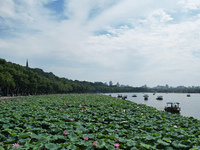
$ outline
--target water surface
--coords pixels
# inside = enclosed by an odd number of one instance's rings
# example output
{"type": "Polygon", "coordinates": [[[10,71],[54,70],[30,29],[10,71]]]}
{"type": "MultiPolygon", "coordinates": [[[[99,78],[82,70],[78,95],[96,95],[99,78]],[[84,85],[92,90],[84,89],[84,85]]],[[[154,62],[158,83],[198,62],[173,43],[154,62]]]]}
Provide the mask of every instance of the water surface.
{"type": "Polygon", "coordinates": [[[193,117],[199,120],[200,120],[200,94],[189,94],[192,96],[188,98],[186,93],[157,93],[154,95],[151,93],[110,93],[111,96],[116,97],[118,96],[118,94],[126,95],[128,96],[127,99],[128,100],[135,102],[139,104],[145,104],[149,106],[152,106],[158,109],[159,110],[164,110],[164,106],[165,107],[167,102],[178,102],[180,103],[181,111],[181,115],[189,117],[193,117]],[[147,94],[149,95],[149,99],[148,100],[144,100],[143,94],[147,94]],[[157,100],[155,99],[159,96],[163,96],[163,100],[157,100]],[[131,96],[135,94],[137,95],[137,97],[133,97],[131,96]]]}

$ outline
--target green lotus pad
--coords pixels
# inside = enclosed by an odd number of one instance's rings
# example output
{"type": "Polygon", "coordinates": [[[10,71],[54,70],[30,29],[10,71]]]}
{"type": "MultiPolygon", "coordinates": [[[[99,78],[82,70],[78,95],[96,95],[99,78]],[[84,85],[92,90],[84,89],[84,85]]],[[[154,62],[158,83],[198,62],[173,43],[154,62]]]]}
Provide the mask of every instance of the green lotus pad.
{"type": "Polygon", "coordinates": [[[61,95],[54,95],[32,96],[16,99],[0,101],[0,150],[14,149],[35,150],[45,149],[48,150],[64,150],[71,149],[75,150],[110,149],[108,150],[121,149],[134,150],[139,149],[143,150],[147,149],[188,150],[196,150],[200,148],[200,121],[191,117],[184,117],[178,114],[172,114],[141,104],[137,104],[133,102],[99,94],[65,94],[61,95]]]}

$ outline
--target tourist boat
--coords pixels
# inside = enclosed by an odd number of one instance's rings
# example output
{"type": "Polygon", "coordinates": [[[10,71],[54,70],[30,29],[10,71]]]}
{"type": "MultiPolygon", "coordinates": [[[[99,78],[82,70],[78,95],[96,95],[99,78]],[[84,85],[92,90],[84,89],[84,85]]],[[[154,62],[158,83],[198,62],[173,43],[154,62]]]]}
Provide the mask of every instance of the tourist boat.
{"type": "Polygon", "coordinates": [[[159,96],[155,99],[159,100],[163,100],[163,97],[161,96],[159,96]]]}
{"type": "Polygon", "coordinates": [[[148,96],[149,97],[146,93],[143,97],[144,97],[144,100],[148,100],[148,96]]]}
{"type": "Polygon", "coordinates": [[[189,94],[187,94],[187,97],[191,97],[191,95],[189,94]]]}
{"type": "Polygon", "coordinates": [[[176,102],[167,102],[167,106],[165,106],[164,110],[168,112],[175,113],[180,113],[181,108],[179,106],[180,103],[176,102]]]}
{"type": "Polygon", "coordinates": [[[135,94],[133,95],[131,96],[133,97],[137,97],[137,95],[135,94]]]}
{"type": "Polygon", "coordinates": [[[122,98],[122,94],[118,94],[118,98],[122,98]]]}
{"type": "Polygon", "coordinates": [[[121,97],[123,98],[121,99],[124,99],[124,101],[127,97],[127,95],[125,95],[121,97]]]}

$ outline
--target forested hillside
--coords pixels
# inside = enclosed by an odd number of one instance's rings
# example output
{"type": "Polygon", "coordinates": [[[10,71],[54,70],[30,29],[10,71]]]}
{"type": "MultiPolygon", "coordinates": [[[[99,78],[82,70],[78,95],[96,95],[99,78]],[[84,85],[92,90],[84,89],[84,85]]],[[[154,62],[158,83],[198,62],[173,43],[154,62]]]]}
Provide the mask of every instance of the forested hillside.
{"type": "Polygon", "coordinates": [[[5,96],[22,95],[27,95],[46,94],[67,93],[87,93],[108,92],[145,92],[150,90],[151,89],[144,88],[122,87],[112,86],[108,86],[104,84],[101,82],[94,83],[85,81],[81,81],[75,80],[75,81],[65,78],[61,78],[55,75],[51,72],[49,73],[45,72],[41,69],[37,68],[32,68],[21,66],[21,65],[10,62],[8,62],[4,59],[0,59],[0,94],[5,96]]]}

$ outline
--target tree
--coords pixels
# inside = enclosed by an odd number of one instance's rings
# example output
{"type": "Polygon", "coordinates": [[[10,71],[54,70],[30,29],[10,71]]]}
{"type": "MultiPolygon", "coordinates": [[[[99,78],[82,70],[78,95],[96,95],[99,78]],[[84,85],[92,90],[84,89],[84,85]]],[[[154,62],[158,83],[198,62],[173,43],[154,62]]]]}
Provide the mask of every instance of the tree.
{"type": "Polygon", "coordinates": [[[7,71],[4,75],[4,78],[3,76],[4,80],[6,89],[6,95],[9,96],[9,93],[10,87],[13,87],[14,89],[15,85],[15,84],[13,76],[8,72],[7,71]]]}
{"type": "Polygon", "coordinates": [[[116,85],[118,87],[120,87],[120,85],[118,81],[116,85]]]}
{"type": "Polygon", "coordinates": [[[109,81],[109,86],[112,86],[113,84],[113,82],[111,81],[109,81]]]}

